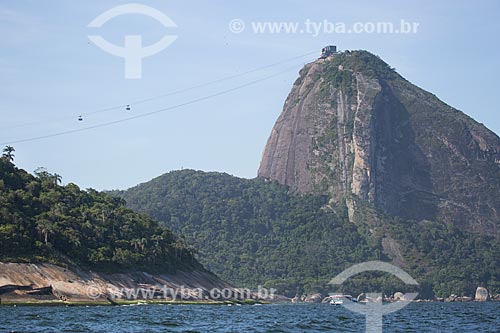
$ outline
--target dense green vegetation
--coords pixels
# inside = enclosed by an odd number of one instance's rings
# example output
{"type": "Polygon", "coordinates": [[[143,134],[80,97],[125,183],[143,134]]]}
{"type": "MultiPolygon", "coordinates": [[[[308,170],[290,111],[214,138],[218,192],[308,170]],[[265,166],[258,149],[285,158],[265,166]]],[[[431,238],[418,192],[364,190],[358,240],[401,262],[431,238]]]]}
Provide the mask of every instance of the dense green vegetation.
{"type": "Polygon", "coordinates": [[[289,194],[287,189],[279,184],[258,179],[250,180],[237,178],[226,174],[197,172],[192,170],[184,170],[170,173],[127,191],[114,193],[124,197],[130,207],[149,213],[186,237],[186,241],[198,249],[199,260],[209,269],[225,279],[242,286],[255,286],[262,284],[272,287],[280,287],[280,291],[293,295],[297,292],[319,288],[351,263],[379,257],[379,253],[365,239],[354,224],[348,222],[346,207],[339,207],[336,211],[322,208],[327,202],[327,196],[299,195],[289,194]]]}
{"type": "Polygon", "coordinates": [[[344,81],[342,78],[349,79],[351,74],[341,72],[345,72],[356,73],[360,72],[369,77],[390,80],[400,78],[399,74],[378,56],[375,56],[369,52],[362,50],[358,50],[354,51],[347,51],[338,53],[327,62],[325,64],[326,67],[323,73],[328,73],[328,76],[324,79],[328,81],[330,79],[339,84],[344,81]],[[338,70],[340,64],[343,68],[343,70],[338,70]]]}
{"type": "Polygon", "coordinates": [[[465,231],[450,224],[443,224],[427,221],[418,222],[395,219],[387,227],[403,247],[403,254],[408,263],[407,270],[419,278],[421,283],[427,287],[426,293],[432,295],[443,297],[453,294],[462,295],[473,295],[477,286],[486,286],[494,293],[500,293],[500,241],[497,236],[473,234],[465,231]]]}
{"type": "MultiPolygon", "coordinates": [[[[255,286],[259,284],[277,288],[291,297],[297,293],[330,290],[326,282],[352,264],[375,259],[390,260],[383,252],[381,238],[389,234],[401,244],[401,251],[406,263],[405,267],[421,284],[421,292],[424,297],[447,296],[452,293],[470,295],[478,285],[484,285],[499,293],[500,269],[499,263],[500,243],[494,238],[466,233],[448,226],[432,222],[420,223],[395,219],[380,214],[373,222],[375,214],[371,208],[358,205],[355,223],[349,222],[345,204],[331,208],[325,196],[299,195],[288,192],[287,188],[261,179],[241,179],[225,174],[183,170],[169,173],[123,192],[113,193],[126,199],[129,207],[146,212],[185,236],[186,241],[199,249],[199,260],[218,275],[241,286],[255,286]]],[[[342,290],[355,294],[370,286],[389,294],[403,287],[397,280],[378,274],[365,274],[354,279],[344,286],[342,290]]]]}
{"type": "Polygon", "coordinates": [[[142,269],[150,271],[172,271],[178,268],[187,268],[198,265],[194,259],[191,249],[180,239],[176,239],[171,231],[146,215],[136,213],[125,207],[122,199],[92,190],[83,191],[75,184],[61,185],[61,176],[39,169],[34,176],[18,168],[13,164],[14,152],[13,147],[6,147],[0,161],[0,261],[31,262],[43,261],[66,265],[76,264],[88,268],[110,271],[133,269],[142,269]]]}
{"type": "MultiPolygon", "coordinates": [[[[82,191],[75,184],[61,185],[61,176],[39,169],[34,176],[12,164],[14,151],[8,148],[0,159],[0,261],[33,262],[49,262],[66,265],[76,264],[87,268],[110,271],[142,269],[154,272],[200,267],[193,254],[196,247],[200,261],[220,276],[240,286],[264,286],[278,288],[280,292],[291,296],[305,292],[334,290],[328,283],[330,279],[352,264],[370,260],[391,260],[383,250],[381,239],[389,235],[399,243],[406,270],[420,282],[422,297],[443,297],[452,293],[472,295],[478,285],[486,286],[494,293],[500,292],[500,241],[496,237],[469,233],[450,225],[427,221],[407,221],[374,212],[373,208],[357,204],[357,213],[349,220],[345,203],[331,207],[326,196],[291,194],[286,187],[260,179],[241,179],[225,174],[200,172],[189,170],[172,172],[129,190],[113,192],[114,196],[92,190],[82,191]],[[151,218],[124,207],[125,201],[117,196],[125,197],[130,208],[146,212],[184,236],[176,238],[171,231],[151,218]]],[[[383,274],[371,273],[357,276],[341,287],[343,291],[354,294],[370,289],[390,294],[405,287],[398,281],[383,274]]]]}

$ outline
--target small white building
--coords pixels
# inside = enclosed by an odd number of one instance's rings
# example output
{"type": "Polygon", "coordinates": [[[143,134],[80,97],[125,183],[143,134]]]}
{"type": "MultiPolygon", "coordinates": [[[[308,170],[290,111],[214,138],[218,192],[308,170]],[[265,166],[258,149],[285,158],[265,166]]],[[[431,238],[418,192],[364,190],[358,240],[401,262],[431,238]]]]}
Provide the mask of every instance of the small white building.
{"type": "Polygon", "coordinates": [[[321,52],[321,57],[319,58],[325,58],[337,52],[337,47],[334,45],[328,45],[323,48],[321,52]]]}

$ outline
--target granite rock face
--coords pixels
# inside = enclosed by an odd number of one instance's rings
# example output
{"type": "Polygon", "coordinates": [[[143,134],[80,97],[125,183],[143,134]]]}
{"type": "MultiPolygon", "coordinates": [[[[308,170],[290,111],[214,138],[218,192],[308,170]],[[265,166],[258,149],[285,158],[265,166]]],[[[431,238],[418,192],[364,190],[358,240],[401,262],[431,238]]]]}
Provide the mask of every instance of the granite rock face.
{"type": "Polygon", "coordinates": [[[398,74],[379,58],[365,51],[346,51],[308,64],[301,70],[267,142],[258,173],[259,177],[275,180],[302,193],[320,193],[329,195],[334,203],[346,198],[354,197],[392,215],[407,219],[440,221],[457,225],[473,232],[497,234],[500,214],[500,137],[463,113],[447,105],[435,96],[413,85],[398,74]]]}
{"type": "Polygon", "coordinates": [[[216,288],[220,290],[226,288],[238,292],[235,288],[211,273],[204,271],[195,271],[186,272],[178,271],[174,274],[162,274],[152,275],[148,273],[139,271],[108,274],[82,270],[78,267],[66,268],[46,263],[33,264],[17,263],[0,263],[0,302],[13,304],[26,302],[61,301],[80,302],[84,303],[99,302],[107,303],[110,299],[119,300],[127,300],[127,291],[144,289],[155,292],[153,297],[146,293],[137,293],[138,299],[159,300],[169,300],[174,296],[182,300],[202,300],[198,296],[202,290],[204,296],[210,294],[210,290],[216,288]],[[171,290],[170,294],[164,290],[171,290]]]}
{"type": "Polygon", "coordinates": [[[476,290],[475,297],[475,301],[482,302],[489,301],[490,299],[489,293],[487,289],[483,287],[478,287],[476,290]]]}

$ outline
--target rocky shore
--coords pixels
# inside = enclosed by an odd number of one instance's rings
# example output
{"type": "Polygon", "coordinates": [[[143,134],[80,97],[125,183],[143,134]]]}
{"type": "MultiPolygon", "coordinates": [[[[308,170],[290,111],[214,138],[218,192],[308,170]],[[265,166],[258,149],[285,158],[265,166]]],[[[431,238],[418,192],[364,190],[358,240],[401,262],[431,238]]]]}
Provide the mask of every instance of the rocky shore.
{"type": "MultiPolygon", "coordinates": [[[[36,264],[14,263],[0,263],[0,304],[5,305],[21,304],[72,305],[101,305],[126,304],[139,302],[154,303],[200,303],[207,304],[284,302],[301,303],[329,303],[333,296],[316,293],[289,298],[284,296],[273,294],[267,296],[244,289],[236,288],[209,272],[196,270],[188,272],[179,271],[174,274],[151,274],[139,271],[109,274],[89,271],[85,271],[77,267],[67,268],[45,263],[36,264]]],[[[474,297],[453,295],[446,298],[438,298],[430,300],[419,299],[414,302],[473,302],[500,301],[500,294],[491,295],[485,287],[478,287],[474,297]]],[[[348,295],[342,295],[347,299],[362,303],[371,302],[384,302],[407,301],[404,294],[399,291],[388,297],[372,298],[363,293],[355,297],[348,295]]]]}
{"type": "Polygon", "coordinates": [[[13,263],[0,263],[0,304],[45,304],[50,305],[65,304],[82,305],[95,304],[118,304],[142,301],[146,302],[161,303],[189,302],[204,303],[249,302],[258,301],[254,294],[245,294],[239,289],[235,288],[209,272],[203,271],[177,272],[173,274],[160,274],[154,275],[139,271],[109,274],[85,271],[77,267],[67,268],[45,263],[35,264],[13,263]]]}
{"type": "MultiPolygon", "coordinates": [[[[377,302],[386,302],[407,301],[411,301],[405,298],[405,294],[401,292],[395,292],[392,296],[388,297],[371,298],[364,293],[359,294],[356,298],[349,295],[341,295],[329,296],[319,293],[315,293],[307,295],[297,296],[289,300],[293,303],[329,303],[331,299],[341,296],[347,299],[351,299],[354,301],[362,303],[377,302]]],[[[500,301],[500,294],[492,295],[485,287],[478,287],[474,297],[470,296],[460,296],[453,294],[445,298],[423,299],[417,299],[413,302],[477,302],[500,301]]]]}

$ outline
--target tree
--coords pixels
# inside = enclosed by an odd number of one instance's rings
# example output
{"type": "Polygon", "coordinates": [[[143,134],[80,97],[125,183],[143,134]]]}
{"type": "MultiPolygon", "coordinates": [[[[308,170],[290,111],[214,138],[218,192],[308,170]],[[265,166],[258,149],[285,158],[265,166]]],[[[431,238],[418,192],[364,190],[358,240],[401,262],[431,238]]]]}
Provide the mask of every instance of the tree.
{"type": "Polygon", "coordinates": [[[53,176],[54,182],[56,186],[57,186],[57,185],[62,183],[62,176],[56,173],[54,173],[53,176]]]}
{"type": "Polygon", "coordinates": [[[34,174],[41,180],[46,180],[53,179],[53,175],[50,174],[45,167],[38,167],[35,171],[34,169],[34,174]]]}
{"type": "MultiPolygon", "coordinates": [[[[9,160],[8,154],[12,155],[13,149],[5,149],[5,159],[0,154],[0,261],[20,260],[33,262],[44,261],[65,265],[69,262],[94,269],[102,269],[108,271],[117,271],[130,268],[164,272],[173,270],[179,267],[194,267],[199,264],[190,257],[188,251],[183,252],[182,260],[176,260],[172,243],[173,235],[171,231],[145,215],[138,214],[126,208],[124,200],[94,190],[82,191],[74,184],[60,185],[61,176],[47,172],[45,168],[38,168],[35,172],[36,177],[21,169],[16,168],[9,160]]],[[[182,252],[182,247],[177,250],[182,252]]]]}
{"type": "Polygon", "coordinates": [[[47,219],[40,219],[36,222],[38,231],[42,236],[44,240],[45,245],[48,245],[48,235],[53,233],[55,229],[53,223],[47,219]]]}
{"type": "Polygon", "coordinates": [[[7,145],[3,150],[2,158],[3,158],[11,162],[13,162],[15,155],[14,156],[15,149],[11,146],[7,145]]]}

